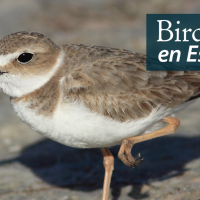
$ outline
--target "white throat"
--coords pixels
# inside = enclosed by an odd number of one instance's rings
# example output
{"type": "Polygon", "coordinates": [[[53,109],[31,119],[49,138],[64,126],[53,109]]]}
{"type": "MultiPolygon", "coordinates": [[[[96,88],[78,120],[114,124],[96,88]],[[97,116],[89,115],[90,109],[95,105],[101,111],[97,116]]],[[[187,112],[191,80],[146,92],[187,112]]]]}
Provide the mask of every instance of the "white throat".
{"type": "MultiPolygon", "coordinates": [[[[40,76],[34,76],[24,77],[21,75],[14,75],[7,73],[0,75],[0,86],[6,94],[12,97],[18,97],[18,98],[26,94],[30,93],[39,88],[49,81],[51,78],[61,65],[64,59],[65,53],[66,52],[62,51],[61,52],[57,59],[56,63],[51,71],[50,71],[44,75],[40,76]]],[[[8,57],[7,55],[6,59],[1,56],[0,58],[3,58],[4,63],[5,63],[8,57]]],[[[10,54],[9,58],[13,57],[10,54]]],[[[1,64],[1,59],[0,62],[1,64]]]]}

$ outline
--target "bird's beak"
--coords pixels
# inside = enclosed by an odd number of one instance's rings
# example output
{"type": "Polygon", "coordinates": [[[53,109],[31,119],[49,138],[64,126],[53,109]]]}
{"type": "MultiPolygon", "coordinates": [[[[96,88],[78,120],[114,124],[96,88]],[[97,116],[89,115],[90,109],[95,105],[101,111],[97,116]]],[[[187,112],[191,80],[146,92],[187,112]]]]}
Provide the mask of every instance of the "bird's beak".
{"type": "Polygon", "coordinates": [[[0,75],[7,73],[9,72],[5,72],[0,70],[0,75]]]}

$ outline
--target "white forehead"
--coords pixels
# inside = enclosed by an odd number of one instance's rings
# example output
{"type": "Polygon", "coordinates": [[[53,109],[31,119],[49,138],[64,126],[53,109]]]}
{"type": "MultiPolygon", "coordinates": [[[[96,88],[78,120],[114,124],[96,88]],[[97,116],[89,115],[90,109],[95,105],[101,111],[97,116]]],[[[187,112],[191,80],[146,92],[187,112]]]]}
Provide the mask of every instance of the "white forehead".
{"type": "Polygon", "coordinates": [[[10,53],[6,55],[2,55],[4,54],[0,55],[0,66],[4,66],[8,64],[14,59],[19,56],[19,52],[14,52],[16,53],[10,53]]]}

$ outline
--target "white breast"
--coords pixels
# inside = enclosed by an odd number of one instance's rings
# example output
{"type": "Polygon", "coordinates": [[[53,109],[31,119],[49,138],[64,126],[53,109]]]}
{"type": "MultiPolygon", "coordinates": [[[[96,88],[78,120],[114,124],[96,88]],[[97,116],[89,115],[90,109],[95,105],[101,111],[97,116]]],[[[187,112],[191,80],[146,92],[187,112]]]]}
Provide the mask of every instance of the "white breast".
{"type": "Polygon", "coordinates": [[[185,107],[184,104],[172,110],[167,110],[162,107],[156,109],[146,118],[131,121],[122,123],[100,115],[93,113],[88,109],[84,106],[79,103],[60,104],[52,117],[44,117],[44,116],[35,114],[32,109],[28,108],[26,104],[21,104],[20,102],[13,105],[14,109],[19,117],[33,129],[38,132],[45,136],[65,145],[73,147],[82,148],[86,148],[107,147],[119,144],[122,139],[150,132],[160,128],[164,125],[161,121],[165,116],[170,115],[175,112],[185,107]]]}

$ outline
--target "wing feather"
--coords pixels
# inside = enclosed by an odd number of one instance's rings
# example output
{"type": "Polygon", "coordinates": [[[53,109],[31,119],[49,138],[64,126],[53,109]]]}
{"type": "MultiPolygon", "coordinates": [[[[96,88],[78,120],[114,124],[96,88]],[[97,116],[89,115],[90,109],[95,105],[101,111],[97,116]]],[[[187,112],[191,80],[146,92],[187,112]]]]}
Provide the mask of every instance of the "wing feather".
{"type": "Polygon", "coordinates": [[[81,102],[92,111],[100,114],[123,122],[126,121],[141,118],[149,115],[156,106],[161,105],[168,107],[173,107],[186,101],[192,98],[193,95],[199,95],[200,77],[200,72],[186,72],[146,71],[146,56],[138,53],[133,53],[129,51],[109,48],[90,46],[78,45],[71,46],[70,47],[66,46],[66,51],[72,51],[70,54],[71,59],[75,57],[78,61],[76,67],[70,68],[69,66],[73,65],[73,59],[70,64],[68,57],[65,80],[64,93],[70,100],[81,102]],[[85,56],[80,57],[82,51],[85,56]]]}

